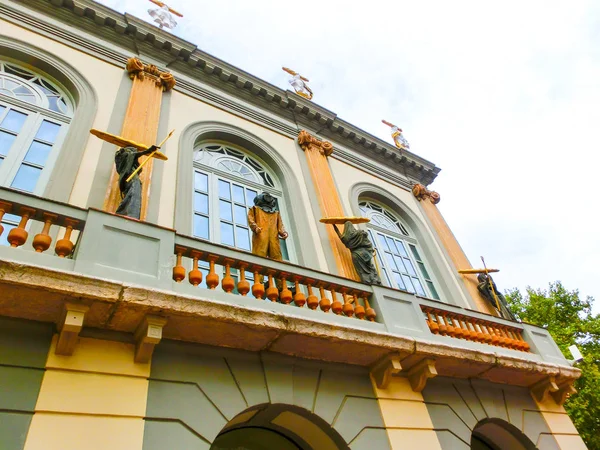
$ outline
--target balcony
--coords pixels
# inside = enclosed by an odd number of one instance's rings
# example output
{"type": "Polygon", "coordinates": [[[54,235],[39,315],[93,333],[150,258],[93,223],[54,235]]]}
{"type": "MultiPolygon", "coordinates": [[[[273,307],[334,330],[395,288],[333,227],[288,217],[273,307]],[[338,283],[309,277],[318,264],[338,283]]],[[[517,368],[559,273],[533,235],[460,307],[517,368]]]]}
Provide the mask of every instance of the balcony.
{"type": "Polygon", "coordinates": [[[267,350],[307,358],[373,367],[374,373],[409,374],[428,366],[429,373],[463,378],[476,377],[528,387],[548,382],[557,386],[579,377],[579,371],[569,365],[546,330],[531,325],[513,322],[394,289],[367,285],[290,263],[273,261],[227,247],[179,234],[174,230],[125,218],[93,209],[85,210],[0,187],[0,214],[13,214],[21,219],[17,227],[0,233],[11,244],[0,248],[0,315],[56,323],[60,331],[66,329],[65,312],[73,308],[81,313],[80,329],[92,334],[95,330],[109,330],[133,342],[158,317],[158,332],[151,341],[155,343],[164,338],[257,351],[267,350]]]}

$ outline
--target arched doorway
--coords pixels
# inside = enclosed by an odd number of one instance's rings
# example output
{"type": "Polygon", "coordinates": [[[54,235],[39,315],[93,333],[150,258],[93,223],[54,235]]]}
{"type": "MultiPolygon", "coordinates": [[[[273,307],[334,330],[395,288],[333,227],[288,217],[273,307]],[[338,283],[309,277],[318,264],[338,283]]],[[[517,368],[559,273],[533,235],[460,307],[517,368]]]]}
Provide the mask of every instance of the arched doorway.
{"type": "Polygon", "coordinates": [[[471,440],[471,450],[500,450],[504,449],[519,450],[537,450],[537,448],[529,438],[513,425],[501,419],[484,419],[477,424],[472,433],[471,440]]]}
{"type": "Polygon", "coordinates": [[[348,446],[341,436],[326,422],[318,416],[303,408],[285,404],[262,404],[250,408],[240,413],[229,422],[213,442],[211,450],[335,450],[348,450],[348,446]]]}

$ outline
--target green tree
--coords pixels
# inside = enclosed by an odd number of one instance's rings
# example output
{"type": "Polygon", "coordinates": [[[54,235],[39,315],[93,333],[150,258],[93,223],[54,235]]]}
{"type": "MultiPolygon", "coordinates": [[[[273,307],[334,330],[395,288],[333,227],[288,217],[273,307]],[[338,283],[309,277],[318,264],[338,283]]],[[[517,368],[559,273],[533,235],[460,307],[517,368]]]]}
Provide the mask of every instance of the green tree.
{"type": "Polygon", "coordinates": [[[586,444],[590,450],[600,450],[600,314],[592,315],[593,298],[580,299],[578,290],[569,291],[558,281],[550,284],[548,290],[526,288],[525,296],[517,289],[507,291],[506,297],[511,309],[520,320],[546,328],[553,337],[559,348],[568,359],[572,358],[568,346],[575,344],[579,347],[585,359],[576,365],[583,373],[574,385],[578,392],[567,400],[564,406],[586,444]]]}

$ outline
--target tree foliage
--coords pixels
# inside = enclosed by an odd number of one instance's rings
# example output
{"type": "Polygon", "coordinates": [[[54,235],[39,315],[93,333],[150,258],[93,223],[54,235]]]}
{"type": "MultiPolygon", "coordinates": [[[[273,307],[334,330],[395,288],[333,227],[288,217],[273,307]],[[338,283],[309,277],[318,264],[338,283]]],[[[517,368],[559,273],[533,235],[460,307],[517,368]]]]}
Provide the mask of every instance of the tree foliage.
{"type": "Polygon", "coordinates": [[[580,299],[578,290],[569,291],[558,281],[550,284],[548,290],[539,289],[535,290],[528,287],[524,296],[518,289],[507,291],[506,297],[511,309],[520,320],[546,328],[568,360],[572,358],[568,347],[575,344],[579,347],[585,359],[576,365],[583,373],[574,385],[578,392],[567,400],[564,406],[589,449],[600,450],[600,314],[592,314],[593,298],[580,299]]]}

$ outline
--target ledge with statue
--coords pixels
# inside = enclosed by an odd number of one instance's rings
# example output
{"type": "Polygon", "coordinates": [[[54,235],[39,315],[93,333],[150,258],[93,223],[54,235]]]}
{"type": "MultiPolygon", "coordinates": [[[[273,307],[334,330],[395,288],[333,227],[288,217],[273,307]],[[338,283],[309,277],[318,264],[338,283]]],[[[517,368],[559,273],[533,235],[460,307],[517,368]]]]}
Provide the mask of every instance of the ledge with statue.
{"type": "MultiPolygon", "coordinates": [[[[579,374],[563,357],[546,330],[469,310],[374,284],[370,285],[186,236],[169,229],[93,209],[85,210],[0,187],[0,217],[5,216],[0,238],[7,238],[11,246],[0,246],[0,315],[56,323],[61,334],[76,333],[83,327],[100,328],[129,333],[133,341],[158,343],[161,337],[258,351],[266,350],[302,357],[381,368],[391,358],[406,371],[422,366],[444,376],[480,378],[524,386],[547,386],[546,392],[563,392],[579,374]],[[80,325],[66,324],[66,311],[75,311],[80,325]],[[259,280],[262,274],[268,284],[267,290],[259,280]],[[5,224],[16,216],[12,226],[5,224]]],[[[64,338],[64,342],[76,343],[77,339],[64,338]]]]}

